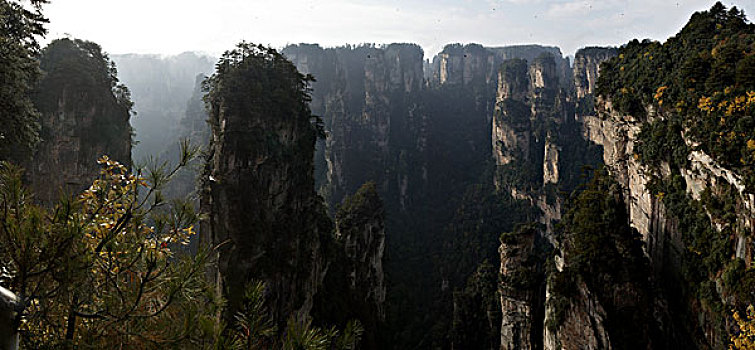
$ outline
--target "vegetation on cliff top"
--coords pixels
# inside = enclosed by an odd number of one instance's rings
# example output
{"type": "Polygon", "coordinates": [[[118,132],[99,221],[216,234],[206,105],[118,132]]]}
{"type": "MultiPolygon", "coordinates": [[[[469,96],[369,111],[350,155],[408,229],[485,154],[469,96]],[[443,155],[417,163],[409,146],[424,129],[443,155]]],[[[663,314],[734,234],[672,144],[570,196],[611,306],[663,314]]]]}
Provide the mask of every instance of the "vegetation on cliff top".
{"type": "MultiPolygon", "coordinates": [[[[685,137],[697,143],[694,147],[704,151],[726,167],[735,170],[743,176],[749,193],[755,192],[755,97],[755,25],[748,22],[743,12],[734,7],[727,10],[719,1],[708,11],[695,13],[685,27],[675,36],[663,43],[647,40],[642,41],[634,40],[621,48],[618,56],[602,64],[597,93],[610,99],[619,112],[643,119],[648,115],[647,106],[652,106],[662,117],[678,116],[674,127],[685,133],[685,137]]],[[[687,147],[677,136],[673,145],[655,145],[656,137],[646,134],[640,138],[648,141],[646,151],[674,154],[687,147]]]]}
{"type": "Polygon", "coordinates": [[[132,134],[129,122],[133,105],[129,89],[119,81],[115,64],[96,42],[68,38],[54,40],[40,52],[39,61],[43,74],[33,94],[34,105],[43,116],[41,134],[42,141],[54,139],[62,135],[53,135],[54,128],[69,123],[75,125],[75,131],[82,143],[80,160],[85,161],[107,154],[126,164],[130,163],[130,148],[123,145],[129,145],[132,134]],[[61,114],[66,118],[64,122],[57,122],[61,114]],[[92,118],[91,123],[86,122],[91,113],[92,118]]]}
{"type": "Polygon", "coordinates": [[[557,235],[560,242],[564,265],[563,272],[554,271],[552,276],[555,319],[547,326],[553,329],[561,324],[567,316],[569,306],[579,298],[578,285],[583,282],[596,297],[606,312],[605,326],[614,347],[621,349],[647,348],[651,344],[663,348],[661,340],[665,338],[659,332],[659,325],[656,321],[653,307],[655,294],[650,283],[651,270],[643,249],[642,238],[637,231],[629,226],[628,216],[620,187],[604,170],[597,170],[588,184],[572,193],[566,204],[567,209],[559,226],[557,235]]]}

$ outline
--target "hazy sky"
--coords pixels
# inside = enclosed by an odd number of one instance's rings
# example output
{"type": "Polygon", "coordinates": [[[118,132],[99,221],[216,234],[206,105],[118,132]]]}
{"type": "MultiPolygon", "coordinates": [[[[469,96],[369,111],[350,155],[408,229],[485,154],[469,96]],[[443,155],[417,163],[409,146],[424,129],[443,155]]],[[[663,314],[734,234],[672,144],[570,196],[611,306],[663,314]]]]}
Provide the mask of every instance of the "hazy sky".
{"type": "MultiPolygon", "coordinates": [[[[580,47],[591,45],[620,45],[634,38],[649,38],[663,40],[677,32],[695,11],[708,9],[714,4],[713,0],[411,0],[99,0],[54,0],[43,9],[50,20],[48,40],[68,35],[97,42],[109,53],[147,53],[174,54],[186,51],[201,51],[217,55],[243,40],[280,47],[290,43],[318,43],[324,46],[336,46],[345,44],[407,42],[418,43],[424,48],[426,57],[434,56],[446,43],[478,43],[488,46],[534,43],[560,46],[565,55],[571,55],[580,47]]],[[[725,6],[735,5],[744,10],[751,20],[755,19],[755,0],[725,1],[725,6]]]]}

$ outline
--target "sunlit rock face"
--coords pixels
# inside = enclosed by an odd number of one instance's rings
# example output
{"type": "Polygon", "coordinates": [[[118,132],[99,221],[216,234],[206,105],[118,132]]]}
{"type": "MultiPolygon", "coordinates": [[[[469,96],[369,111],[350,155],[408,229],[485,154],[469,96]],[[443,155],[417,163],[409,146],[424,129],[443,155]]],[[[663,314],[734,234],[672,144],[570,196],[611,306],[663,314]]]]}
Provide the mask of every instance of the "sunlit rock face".
{"type": "Polygon", "coordinates": [[[53,203],[64,193],[74,194],[90,186],[100,169],[97,160],[104,155],[127,166],[131,164],[131,149],[130,104],[120,91],[115,89],[116,79],[110,74],[107,59],[97,44],[78,40],[61,39],[53,42],[43,50],[39,65],[45,73],[32,99],[40,113],[41,139],[33,159],[27,166],[27,176],[37,199],[44,203],[53,203]]]}
{"type": "Polygon", "coordinates": [[[600,64],[618,55],[618,50],[615,48],[590,47],[581,49],[575,54],[573,66],[575,92],[578,99],[594,94],[595,89],[600,70],[600,64]]]}

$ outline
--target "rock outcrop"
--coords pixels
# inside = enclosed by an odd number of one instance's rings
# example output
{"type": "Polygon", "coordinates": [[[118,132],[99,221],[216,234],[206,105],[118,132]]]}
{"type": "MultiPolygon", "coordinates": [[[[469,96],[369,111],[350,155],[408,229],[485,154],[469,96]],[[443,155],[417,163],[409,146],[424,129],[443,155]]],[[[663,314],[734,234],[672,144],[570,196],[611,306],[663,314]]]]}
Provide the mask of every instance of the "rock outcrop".
{"type": "Polygon", "coordinates": [[[598,77],[600,72],[600,64],[618,55],[618,49],[614,48],[594,47],[589,47],[578,50],[574,58],[573,69],[573,73],[575,89],[577,99],[581,99],[590,95],[594,95],[598,77]]]}
{"type": "Polygon", "coordinates": [[[559,184],[560,168],[564,166],[559,162],[564,143],[573,143],[574,120],[566,117],[572,108],[565,97],[567,90],[561,88],[556,62],[552,56],[546,54],[535,58],[532,62],[516,59],[505,61],[500,68],[495,113],[492,119],[492,137],[493,157],[496,163],[495,185],[501,191],[511,193],[514,198],[527,200],[535,207],[540,208],[543,214],[540,220],[547,228],[548,232],[552,231],[551,223],[560,219],[560,200],[556,194],[554,186],[559,184]]]}
{"type": "MultiPolygon", "coordinates": [[[[451,321],[442,315],[450,314],[454,290],[463,288],[469,277],[484,259],[497,260],[495,249],[475,247],[481,242],[494,241],[500,230],[490,240],[487,230],[502,224],[504,220],[467,231],[457,213],[462,211],[464,194],[478,191],[482,180],[478,176],[489,171],[490,139],[499,64],[506,59],[520,57],[535,61],[540,54],[550,54],[552,58],[536,68],[543,84],[536,91],[545,99],[555,99],[569,66],[557,48],[527,46],[488,48],[478,45],[449,45],[429,64],[423,63],[423,53],[418,46],[406,44],[330,48],[301,44],[287,47],[282,51],[304,73],[312,73],[317,80],[313,85],[312,112],[322,116],[328,137],[318,145],[315,164],[318,187],[332,210],[366,181],[373,181],[385,204],[387,231],[392,233],[386,249],[392,252],[385,268],[402,294],[393,296],[411,309],[385,310],[395,328],[403,330],[402,338],[413,332],[435,331],[422,342],[444,346],[451,321]],[[433,257],[450,249],[459,238],[452,233],[458,229],[476,237],[461,243],[481,254],[462,258],[462,265],[433,257]],[[427,310],[432,310],[434,316],[427,317],[427,310]]],[[[538,163],[541,184],[544,170],[548,170],[548,182],[561,177],[561,172],[556,165],[560,158],[554,151],[558,147],[542,147],[531,157],[542,159],[548,154],[549,166],[538,163]]],[[[399,339],[383,346],[417,347],[416,339],[399,339]]],[[[530,80],[525,87],[515,87],[516,93],[529,90],[530,80]]],[[[552,100],[550,105],[561,106],[552,100]]],[[[391,297],[390,285],[387,298],[391,297]]]]}
{"type": "Polygon", "coordinates": [[[314,189],[313,158],[317,131],[310,121],[311,115],[307,102],[306,83],[292,64],[274,51],[260,47],[251,47],[239,58],[225,57],[227,65],[213,76],[209,93],[212,138],[204,178],[206,185],[201,204],[208,217],[201,227],[202,244],[216,246],[218,257],[216,272],[217,289],[229,300],[226,315],[229,320],[241,304],[245,286],[249,281],[258,280],[266,283],[265,297],[271,319],[283,330],[289,317],[303,319],[308,316],[324,276],[323,241],[329,237],[332,227],[324,206],[314,189]],[[224,83],[233,81],[244,88],[229,89],[224,83]],[[264,77],[265,84],[254,84],[250,77],[264,77]],[[254,108],[247,102],[251,100],[255,101],[254,108]]]}
{"type": "Polygon", "coordinates": [[[64,193],[75,194],[90,186],[100,170],[97,160],[104,155],[128,166],[131,162],[131,128],[129,122],[131,106],[128,89],[119,84],[107,56],[96,43],[79,40],[62,39],[54,41],[43,50],[40,60],[40,67],[45,73],[32,99],[40,113],[41,139],[33,159],[27,167],[27,177],[37,199],[43,203],[53,203],[64,193]]]}
{"type": "Polygon", "coordinates": [[[337,208],[335,219],[335,240],[326,249],[327,255],[326,274],[321,292],[317,295],[313,314],[315,319],[324,324],[342,325],[351,320],[359,320],[367,331],[360,345],[366,349],[380,349],[379,336],[383,330],[385,319],[386,286],[383,262],[386,244],[385,221],[385,214],[382,201],[379,197],[374,183],[366,183],[354,195],[347,197],[343,204],[337,208]]]}
{"type": "Polygon", "coordinates": [[[561,81],[566,82],[567,74],[571,72],[568,60],[562,57],[560,49],[556,47],[548,47],[536,45],[526,45],[499,47],[486,47],[476,44],[452,44],[446,46],[433,60],[431,67],[432,73],[430,83],[434,85],[459,85],[464,86],[495,85],[499,66],[505,61],[511,59],[522,59],[531,63],[537,58],[545,53],[554,57],[557,71],[561,81]]]}
{"type": "Polygon", "coordinates": [[[385,248],[385,235],[384,212],[382,202],[379,197],[374,183],[367,183],[355,195],[348,198],[338,209],[335,222],[336,226],[336,236],[343,240],[345,256],[349,261],[348,265],[349,287],[353,293],[358,294],[355,298],[375,309],[370,313],[362,316],[371,315],[382,321],[385,317],[384,304],[386,294],[384,276],[383,260],[385,248]]]}
{"type": "MultiPolygon", "coordinates": [[[[422,186],[409,183],[409,178],[421,182],[423,178],[406,174],[407,169],[395,168],[400,153],[413,155],[421,153],[426,144],[425,116],[420,113],[418,95],[423,86],[423,52],[419,46],[407,44],[394,44],[383,47],[364,46],[323,49],[318,46],[302,44],[285,48],[283,52],[302,72],[314,74],[317,80],[313,86],[313,113],[322,117],[329,136],[320,147],[317,157],[318,166],[326,168],[317,171],[323,193],[332,207],[341,202],[346,195],[353,193],[365,182],[374,181],[383,195],[394,194],[387,200],[398,200],[405,209],[409,200],[408,186],[422,186]]],[[[418,169],[424,168],[422,159],[416,158],[414,164],[418,169]]]]}
{"type": "MultiPolygon", "coordinates": [[[[543,349],[550,350],[607,350],[612,349],[610,338],[606,329],[606,312],[598,300],[590,292],[585,283],[581,283],[577,286],[578,294],[571,297],[569,303],[561,307],[566,307],[565,314],[559,325],[545,328],[543,349]]],[[[545,322],[559,322],[554,319],[553,309],[549,308],[545,322]]],[[[552,301],[550,295],[546,300],[552,301]]]]}
{"type": "Polygon", "coordinates": [[[501,349],[507,350],[530,349],[538,349],[543,347],[542,338],[544,310],[544,302],[542,293],[544,286],[543,262],[541,254],[543,242],[538,227],[533,225],[517,227],[514,232],[502,234],[501,239],[501,245],[499,249],[501,262],[500,272],[501,282],[499,290],[501,305],[503,311],[501,327],[501,349]]]}
{"type": "MultiPolygon", "coordinates": [[[[241,56],[229,56],[222,59],[223,68],[210,78],[208,96],[212,131],[208,160],[203,178],[202,208],[209,216],[202,224],[200,244],[215,247],[217,262],[212,273],[218,289],[229,302],[224,316],[231,318],[238,309],[247,283],[257,281],[265,282],[265,301],[272,320],[282,332],[289,318],[302,320],[313,317],[315,325],[343,327],[349,320],[359,320],[365,329],[363,347],[377,349],[377,335],[384,319],[386,290],[383,263],[386,239],[383,206],[374,184],[365,185],[337,211],[335,229],[322,198],[316,193],[313,173],[315,142],[321,131],[309,108],[309,79],[299,73],[292,63],[271,48],[247,47],[241,56]],[[235,83],[234,88],[227,88],[229,81],[235,83]]],[[[188,124],[196,118],[187,115],[188,124]]]]}

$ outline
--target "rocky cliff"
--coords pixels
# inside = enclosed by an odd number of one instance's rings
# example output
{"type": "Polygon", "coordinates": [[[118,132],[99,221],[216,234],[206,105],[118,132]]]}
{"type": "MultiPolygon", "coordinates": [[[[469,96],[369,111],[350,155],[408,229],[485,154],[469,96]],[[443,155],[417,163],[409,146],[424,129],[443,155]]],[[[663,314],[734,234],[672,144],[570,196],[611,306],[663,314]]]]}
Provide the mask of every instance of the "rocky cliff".
{"type": "MultiPolygon", "coordinates": [[[[289,318],[303,320],[312,317],[317,325],[343,327],[348,320],[360,320],[365,330],[363,346],[376,349],[376,337],[384,317],[385,288],[383,262],[386,236],[382,203],[373,184],[365,185],[337,211],[335,229],[322,198],[316,193],[313,176],[315,143],[322,130],[309,108],[309,78],[299,73],[294,65],[275,50],[242,43],[237,50],[228,52],[221,60],[217,71],[208,81],[209,114],[212,131],[203,181],[202,208],[208,215],[201,228],[201,244],[215,249],[217,261],[212,273],[218,289],[229,301],[224,315],[229,319],[239,307],[247,282],[259,281],[265,282],[265,301],[271,318],[282,332],[289,318]]],[[[194,118],[190,114],[186,119],[189,126],[194,118]]]]}
{"type": "Polygon", "coordinates": [[[363,349],[380,349],[379,337],[384,330],[385,314],[386,286],[383,262],[386,244],[385,215],[382,202],[378,194],[374,183],[366,183],[354,195],[347,197],[343,204],[338,207],[335,217],[335,238],[330,246],[326,247],[328,260],[325,268],[327,272],[321,292],[316,296],[317,300],[313,313],[315,319],[324,324],[342,325],[353,319],[359,320],[367,331],[361,344],[363,349]]]}
{"type": "Polygon", "coordinates": [[[752,66],[747,54],[754,27],[737,8],[726,9],[720,2],[709,10],[696,13],[678,34],[663,43],[634,41],[621,48],[618,56],[603,64],[598,82],[597,116],[584,117],[585,135],[605,148],[604,162],[623,190],[630,224],[642,235],[656,280],[672,314],[685,316],[670,323],[677,338],[687,339],[689,348],[721,348],[727,345],[732,328],[731,310],[741,310],[755,301],[750,293],[755,275],[746,267],[752,264],[753,203],[752,166],[754,159],[747,141],[755,138],[751,116],[755,102],[747,99],[755,88],[755,79],[744,71],[752,66]],[[711,56],[699,57],[698,52],[714,52],[711,56]],[[720,56],[718,52],[731,52],[728,56],[720,56]],[[684,322],[685,317],[699,322],[684,322]]]}
{"type": "Polygon", "coordinates": [[[496,163],[495,185],[499,190],[511,194],[514,198],[526,200],[543,211],[541,222],[546,225],[548,232],[552,231],[551,223],[560,219],[560,201],[556,193],[556,186],[561,183],[560,170],[563,166],[559,161],[564,144],[573,142],[574,119],[566,117],[572,108],[566,98],[566,90],[561,88],[557,67],[553,56],[546,54],[536,58],[531,62],[518,59],[504,61],[499,70],[495,113],[492,119],[492,142],[494,159],[496,163]]]}
{"type": "Polygon", "coordinates": [[[467,86],[480,85],[495,85],[498,69],[501,63],[510,59],[522,59],[532,63],[539,55],[548,54],[554,57],[557,71],[561,81],[566,82],[567,74],[571,72],[568,59],[563,58],[560,49],[556,47],[548,47],[536,45],[526,45],[499,47],[486,47],[476,44],[451,44],[446,46],[433,60],[430,66],[431,74],[430,84],[437,85],[442,85],[446,84],[467,86]]]}
{"type": "MultiPolygon", "coordinates": [[[[488,176],[481,175],[489,171],[490,140],[498,65],[505,59],[515,57],[535,58],[542,53],[554,53],[549,66],[538,70],[559,85],[562,69],[569,66],[558,49],[535,46],[488,48],[478,45],[449,45],[425,67],[421,50],[417,45],[401,44],[331,48],[302,44],[287,47],[282,52],[304,72],[313,74],[317,80],[313,85],[312,111],[322,116],[328,137],[318,147],[315,164],[319,187],[332,209],[366,181],[374,181],[378,192],[385,201],[386,227],[392,238],[387,241],[387,251],[392,252],[385,268],[392,279],[387,296],[389,308],[386,315],[394,329],[388,331],[393,338],[385,346],[421,347],[448,344],[452,320],[444,316],[452,312],[454,291],[462,289],[484,260],[497,261],[496,240],[501,231],[512,229],[514,219],[528,215],[527,210],[515,200],[506,199],[500,204],[482,188],[489,189],[488,176]],[[481,217],[485,224],[475,226],[468,224],[467,216],[479,216],[500,207],[511,216],[493,219],[481,217]],[[433,332],[421,340],[411,334],[426,334],[431,327],[433,332]]],[[[550,152],[542,149],[537,157],[547,156],[553,165],[558,157],[550,146],[550,152]]],[[[546,167],[550,181],[558,176],[558,169],[546,167]]],[[[559,87],[539,86],[537,91],[544,94],[559,87]]],[[[542,98],[554,100],[553,94],[542,98]]],[[[461,302],[457,311],[463,312],[461,302]]]]}
{"type": "MultiPolygon", "coordinates": [[[[329,136],[321,146],[317,157],[318,165],[325,165],[325,169],[319,170],[320,178],[318,182],[324,185],[322,191],[332,207],[341,202],[346,195],[355,192],[364,182],[375,181],[382,195],[395,194],[386,200],[398,200],[404,208],[408,199],[407,189],[409,179],[421,181],[420,177],[410,176],[406,173],[409,169],[394,167],[401,157],[421,153],[424,146],[423,117],[420,113],[416,96],[423,85],[422,49],[418,46],[407,44],[393,44],[382,48],[367,46],[323,49],[315,45],[300,45],[287,47],[282,51],[305,73],[312,73],[318,81],[313,85],[313,113],[321,115],[329,136]]],[[[421,170],[423,162],[419,159],[414,159],[416,167],[421,170]]]]}
{"type": "Polygon", "coordinates": [[[307,101],[307,83],[292,64],[274,51],[261,47],[249,46],[225,55],[212,78],[208,95],[212,136],[204,178],[206,184],[201,205],[209,216],[202,226],[203,244],[217,246],[218,257],[216,275],[218,290],[228,298],[227,318],[231,318],[241,301],[246,283],[257,279],[266,283],[266,302],[273,321],[283,330],[288,317],[303,319],[309,314],[324,276],[323,245],[331,231],[331,223],[325,212],[325,208],[314,190],[313,157],[317,131],[310,121],[311,116],[307,101]]]}
{"type": "Polygon", "coordinates": [[[40,58],[40,67],[45,73],[32,99],[40,113],[41,139],[33,159],[27,167],[28,179],[37,199],[45,203],[50,203],[58,199],[60,195],[67,192],[73,194],[90,186],[100,169],[97,160],[104,155],[125,165],[131,164],[131,128],[129,122],[131,107],[130,95],[126,87],[118,84],[115,69],[97,44],[80,40],[61,39],[54,41],[44,49],[40,58]]]}

